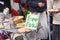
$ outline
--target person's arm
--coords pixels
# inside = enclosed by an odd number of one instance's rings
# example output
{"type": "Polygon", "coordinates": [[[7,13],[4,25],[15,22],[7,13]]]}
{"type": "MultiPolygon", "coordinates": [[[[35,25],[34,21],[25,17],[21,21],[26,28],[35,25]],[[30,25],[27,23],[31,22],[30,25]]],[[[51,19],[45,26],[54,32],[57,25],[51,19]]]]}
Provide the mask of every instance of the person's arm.
{"type": "Polygon", "coordinates": [[[47,12],[48,12],[52,14],[58,13],[56,12],[59,10],[54,10],[53,8],[54,0],[50,0],[48,1],[47,2],[47,12]]]}
{"type": "Polygon", "coordinates": [[[20,33],[30,32],[31,31],[27,28],[23,28],[25,27],[18,29],[17,32],[20,33]]]}

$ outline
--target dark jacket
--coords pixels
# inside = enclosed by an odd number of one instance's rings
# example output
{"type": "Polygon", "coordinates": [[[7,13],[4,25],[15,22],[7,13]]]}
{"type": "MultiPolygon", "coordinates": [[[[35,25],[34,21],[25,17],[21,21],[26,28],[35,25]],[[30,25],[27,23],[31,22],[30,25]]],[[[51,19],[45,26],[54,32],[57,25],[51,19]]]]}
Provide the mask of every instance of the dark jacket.
{"type": "MultiPolygon", "coordinates": [[[[0,12],[3,12],[4,7],[5,8],[4,4],[0,3],[0,12]]],[[[1,0],[0,1],[4,3],[4,2],[5,1],[1,0]]]]}
{"type": "Polygon", "coordinates": [[[4,12],[3,11],[5,7],[8,7],[10,12],[11,12],[11,9],[10,0],[0,0],[2,2],[4,2],[4,4],[1,4],[0,2],[0,12],[4,12]]]}
{"type": "Polygon", "coordinates": [[[30,0],[28,1],[29,9],[31,12],[42,12],[47,9],[47,5],[45,1],[43,0],[30,0]],[[45,3],[45,6],[43,7],[38,7],[38,4],[36,3],[41,2],[45,3]]]}

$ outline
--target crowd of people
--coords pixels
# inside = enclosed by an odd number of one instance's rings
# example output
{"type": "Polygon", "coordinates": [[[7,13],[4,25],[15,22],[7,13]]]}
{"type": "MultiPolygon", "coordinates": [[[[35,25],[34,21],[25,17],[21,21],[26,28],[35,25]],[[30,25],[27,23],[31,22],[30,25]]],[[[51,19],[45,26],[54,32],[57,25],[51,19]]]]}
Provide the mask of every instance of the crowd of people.
{"type": "MultiPolygon", "coordinates": [[[[31,14],[36,14],[36,15],[39,15],[38,28],[35,30],[26,33],[25,37],[28,37],[25,39],[24,40],[50,40],[48,39],[48,24],[47,24],[48,22],[47,22],[47,0],[10,0],[8,1],[8,0],[0,0],[0,2],[2,2],[2,3],[0,3],[0,12],[3,12],[3,10],[5,7],[8,7],[10,11],[10,13],[12,16],[24,16],[24,20],[26,20],[27,16],[29,14],[31,13],[31,14]],[[3,3],[3,4],[2,4],[3,3]]],[[[18,32],[21,32],[21,30],[23,30],[23,28],[22,29],[18,29],[18,32]]],[[[17,40],[20,40],[20,39],[17,38],[17,40]]],[[[23,31],[22,32],[25,32],[25,30],[23,31]]],[[[23,40],[22,38],[21,40],[23,40]]],[[[22,36],[19,36],[22,37],[22,36]]]]}

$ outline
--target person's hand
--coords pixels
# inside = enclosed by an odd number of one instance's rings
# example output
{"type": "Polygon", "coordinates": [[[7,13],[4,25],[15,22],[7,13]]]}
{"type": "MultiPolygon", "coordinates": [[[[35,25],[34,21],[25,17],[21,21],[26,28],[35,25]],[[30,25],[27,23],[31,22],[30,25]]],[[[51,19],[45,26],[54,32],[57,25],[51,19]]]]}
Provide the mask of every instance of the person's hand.
{"type": "Polygon", "coordinates": [[[47,11],[50,13],[53,14],[59,13],[59,10],[57,9],[51,9],[47,11]]]}
{"type": "Polygon", "coordinates": [[[60,8],[57,9],[60,11],[60,8]]]}
{"type": "Polygon", "coordinates": [[[44,7],[46,5],[44,3],[40,2],[38,4],[39,7],[44,7]]]}
{"type": "Polygon", "coordinates": [[[20,33],[28,32],[31,31],[27,28],[21,28],[17,30],[19,34],[20,33]]]}

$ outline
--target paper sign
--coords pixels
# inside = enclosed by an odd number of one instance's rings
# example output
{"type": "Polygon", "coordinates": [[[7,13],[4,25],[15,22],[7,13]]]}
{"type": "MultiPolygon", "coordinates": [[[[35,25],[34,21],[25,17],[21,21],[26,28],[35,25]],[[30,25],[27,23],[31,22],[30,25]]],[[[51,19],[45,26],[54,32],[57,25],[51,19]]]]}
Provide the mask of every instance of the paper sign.
{"type": "Polygon", "coordinates": [[[29,29],[36,30],[38,26],[39,16],[38,14],[28,14],[26,19],[26,23],[25,26],[29,29]]]}

